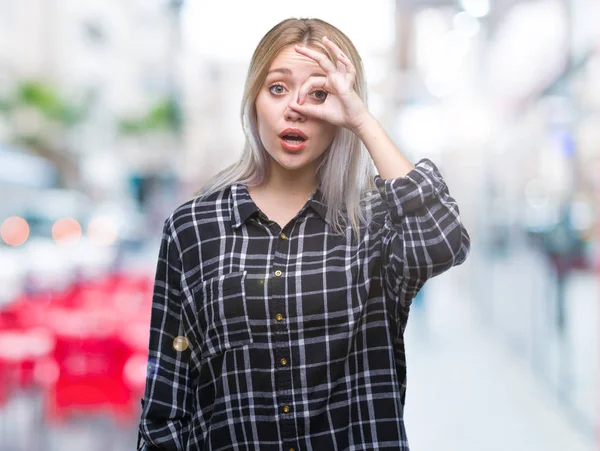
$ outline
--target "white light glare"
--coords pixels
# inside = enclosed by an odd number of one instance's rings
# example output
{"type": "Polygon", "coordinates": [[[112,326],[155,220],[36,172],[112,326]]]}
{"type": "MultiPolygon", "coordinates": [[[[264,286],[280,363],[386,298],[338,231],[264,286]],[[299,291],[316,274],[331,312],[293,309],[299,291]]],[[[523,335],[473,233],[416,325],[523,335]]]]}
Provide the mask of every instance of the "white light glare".
{"type": "Polygon", "coordinates": [[[466,37],[471,38],[477,35],[480,29],[480,25],[478,20],[467,12],[463,11],[456,14],[453,19],[453,26],[455,30],[466,37]]]}
{"type": "Polygon", "coordinates": [[[549,204],[550,199],[550,195],[547,188],[545,182],[539,179],[532,179],[526,184],[525,189],[525,197],[530,206],[535,209],[541,209],[547,207],[549,204]]]}
{"type": "Polygon", "coordinates": [[[489,0],[461,0],[460,3],[463,9],[472,16],[478,18],[486,16],[490,10],[490,5],[489,0]]]}

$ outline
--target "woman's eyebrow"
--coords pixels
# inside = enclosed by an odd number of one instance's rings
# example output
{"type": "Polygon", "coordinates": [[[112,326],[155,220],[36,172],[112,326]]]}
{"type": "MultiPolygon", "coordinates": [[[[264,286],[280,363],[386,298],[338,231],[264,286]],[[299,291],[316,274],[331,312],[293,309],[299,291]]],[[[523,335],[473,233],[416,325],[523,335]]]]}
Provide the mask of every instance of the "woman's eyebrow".
{"type": "MultiPolygon", "coordinates": [[[[267,74],[268,75],[272,74],[273,73],[279,73],[290,76],[292,75],[292,71],[288,68],[274,68],[276,69],[269,70],[267,74]]],[[[310,76],[322,77],[326,77],[326,75],[322,73],[312,73],[310,76]]]]}

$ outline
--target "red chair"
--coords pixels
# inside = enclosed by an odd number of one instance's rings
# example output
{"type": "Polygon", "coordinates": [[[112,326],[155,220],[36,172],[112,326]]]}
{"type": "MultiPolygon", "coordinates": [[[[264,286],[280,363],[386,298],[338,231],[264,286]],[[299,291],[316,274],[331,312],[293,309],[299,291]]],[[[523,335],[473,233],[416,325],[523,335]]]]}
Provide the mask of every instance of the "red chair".
{"type": "Polygon", "coordinates": [[[81,413],[106,412],[115,418],[118,424],[129,424],[135,420],[136,413],[134,399],[134,392],[131,387],[124,379],[124,368],[132,353],[119,337],[117,331],[120,325],[113,312],[99,311],[74,311],[56,310],[49,317],[55,328],[60,324],[66,325],[56,331],[56,345],[53,357],[58,369],[58,375],[55,382],[47,388],[45,400],[47,417],[50,422],[61,422],[74,412],[81,413]]]}
{"type": "Polygon", "coordinates": [[[41,328],[9,329],[0,329],[0,366],[2,370],[2,384],[5,390],[4,397],[8,396],[14,391],[31,387],[36,383],[36,367],[39,362],[52,354],[55,346],[54,337],[46,330],[41,328]]]}

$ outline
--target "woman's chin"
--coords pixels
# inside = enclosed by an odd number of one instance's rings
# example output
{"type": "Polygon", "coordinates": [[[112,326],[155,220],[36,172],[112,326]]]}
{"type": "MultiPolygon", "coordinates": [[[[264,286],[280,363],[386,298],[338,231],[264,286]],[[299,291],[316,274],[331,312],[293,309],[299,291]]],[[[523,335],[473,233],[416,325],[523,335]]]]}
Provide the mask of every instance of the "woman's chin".
{"type": "Polygon", "coordinates": [[[302,169],[307,167],[308,165],[300,162],[296,162],[294,163],[290,162],[288,163],[284,162],[280,162],[280,166],[283,170],[290,171],[297,171],[302,170],[302,169]]]}
{"type": "Polygon", "coordinates": [[[275,152],[269,152],[274,162],[282,169],[286,171],[293,171],[306,170],[313,166],[316,167],[318,163],[319,157],[315,158],[314,154],[307,148],[305,148],[299,151],[289,151],[279,147],[275,152]]]}
{"type": "Polygon", "coordinates": [[[277,162],[282,169],[288,171],[296,171],[304,169],[311,165],[312,162],[304,156],[294,154],[292,155],[285,155],[280,157],[277,162]]]}

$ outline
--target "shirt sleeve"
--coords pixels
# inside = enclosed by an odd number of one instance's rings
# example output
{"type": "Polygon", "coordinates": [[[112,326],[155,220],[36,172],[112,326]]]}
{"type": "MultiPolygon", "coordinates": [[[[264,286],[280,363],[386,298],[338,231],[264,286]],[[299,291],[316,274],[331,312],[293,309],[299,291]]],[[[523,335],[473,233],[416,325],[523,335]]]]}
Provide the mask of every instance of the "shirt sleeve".
{"type": "Polygon", "coordinates": [[[440,274],[453,266],[464,262],[470,249],[470,237],[461,221],[458,205],[449,193],[448,188],[435,164],[427,159],[421,159],[406,176],[393,179],[382,179],[379,175],[375,176],[374,181],[387,209],[384,221],[382,259],[383,273],[387,290],[399,299],[401,308],[407,309],[415,296],[427,279],[440,274]]]}
{"type": "Polygon", "coordinates": [[[164,225],[153,289],[147,373],[146,384],[138,436],[138,449],[150,451],[165,450],[185,450],[190,431],[191,415],[194,395],[193,382],[197,380],[197,370],[190,358],[190,348],[182,350],[185,346],[174,346],[175,337],[184,336],[182,312],[182,295],[181,286],[182,266],[177,244],[177,236],[173,233],[171,220],[167,220],[164,225]]]}

